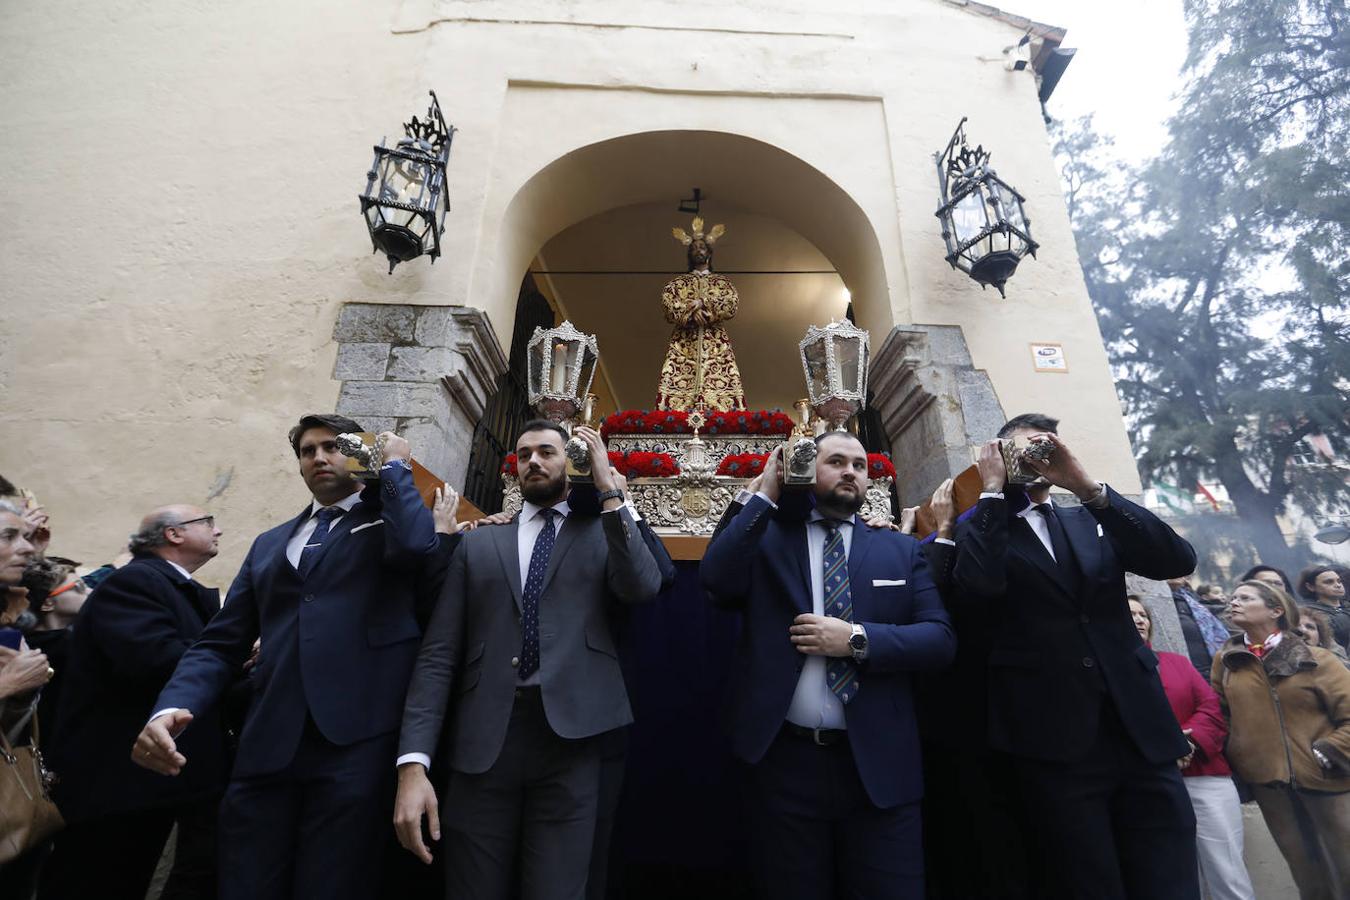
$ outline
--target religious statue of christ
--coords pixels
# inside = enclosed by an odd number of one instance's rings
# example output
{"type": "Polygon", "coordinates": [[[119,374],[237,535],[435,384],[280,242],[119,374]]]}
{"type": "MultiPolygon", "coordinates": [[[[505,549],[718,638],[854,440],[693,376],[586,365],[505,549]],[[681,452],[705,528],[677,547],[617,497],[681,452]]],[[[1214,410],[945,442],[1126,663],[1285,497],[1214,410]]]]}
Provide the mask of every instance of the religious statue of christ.
{"type": "Polygon", "coordinates": [[[721,323],[734,317],[738,307],[738,293],[728,278],[712,272],[713,245],[726,232],[723,225],[715,225],[705,236],[701,217],[692,221],[692,236],[677,226],[672,231],[674,237],[687,247],[688,273],[677,276],[665,286],[662,296],[666,319],[675,326],[661,371],[658,388],[657,409],[693,411],[745,409],[744,391],[729,336],[721,323]]]}

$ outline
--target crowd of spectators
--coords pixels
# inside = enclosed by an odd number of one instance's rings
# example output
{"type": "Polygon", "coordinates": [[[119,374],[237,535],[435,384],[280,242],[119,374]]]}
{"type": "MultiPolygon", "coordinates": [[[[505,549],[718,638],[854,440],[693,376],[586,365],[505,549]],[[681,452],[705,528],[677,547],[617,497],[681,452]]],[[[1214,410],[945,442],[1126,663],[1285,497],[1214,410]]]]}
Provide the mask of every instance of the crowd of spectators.
{"type": "MultiPolygon", "coordinates": [[[[147,515],[131,538],[131,550],[112,562],[91,565],[51,553],[52,531],[44,508],[0,478],[0,728],[11,746],[39,738],[48,758],[93,775],[79,798],[57,790],[58,803],[72,825],[55,839],[61,871],[79,871],[82,861],[105,865],[139,859],[138,891],[143,891],[176,824],[178,864],[163,896],[213,896],[212,806],[220,801],[234,726],[247,702],[251,661],[239,675],[236,696],[219,711],[218,763],[199,767],[205,780],[167,798],[149,789],[84,814],[81,810],[107,779],[139,778],[127,759],[135,733],[117,734],[107,750],[109,769],[94,771],[98,740],[79,738],[65,698],[72,672],[96,681],[102,692],[95,706],[80,709],[80,721],[94,721],[121,698],[136,697],[124,729],[140,723],[180,657],[219,608],[219,598],[190,579],[193,571],[213,558],[219,531],[208,512],[169,506],[147,515]],[[173,622],[152,613],[120,623],[88,614],[90,597],[118,603],[123,612],[146,600],[131,574],[116,575],[128,562],[153,560],[188,593],[173,622]],[[95,662],[102,651],[95,630],[142,647],[134,662],[95,662]],[[79,855],[62,860],[62,840],[79,855]],[[130,621],[138,632],[119,633],[130,621]]],[[[1177,759],[1195,814],[1201,888],[1214,900],[1255,896],[1243,858],[1242,799],[1255,800],[1304,897],[1350,897],[1350,616],[1345,587],[1350,571],[1334,565],[1310,565],[1292,579],[1279,568],[1256,564],[1230,585],[1168,580],[1185,653],[1156,652],[1158,677],[1190,751],[1177,759]]],[[[75,896],[88,891],[88,876],[67,885],[51,875],[52,841],[0,864],[0,900],[75,896]]],[[[1129,596],[1129,609],[1141,641],[1151,646],[1156,632],[1152,612],[1139,596],[1129,596]]],[[[935,497],[944,543],[955,547],[950,482],[935,497]]],[[[434,509],[437,532],[452,534],[459,528],[448,496],[434,509]]],[[[972,615],[944,597],[956,619],[972,615]]],[[[940,879],[932,880],[929,895],[944,896],[940,879]]],[[[987,768],[998,763],[986,753],[974,756],[987,768]]],[[[941,736],[925,734],[925,746],[942,745],[941,736]]],[[[961,653],[979,653],[977,644],[966,644],[961,653]]]]}

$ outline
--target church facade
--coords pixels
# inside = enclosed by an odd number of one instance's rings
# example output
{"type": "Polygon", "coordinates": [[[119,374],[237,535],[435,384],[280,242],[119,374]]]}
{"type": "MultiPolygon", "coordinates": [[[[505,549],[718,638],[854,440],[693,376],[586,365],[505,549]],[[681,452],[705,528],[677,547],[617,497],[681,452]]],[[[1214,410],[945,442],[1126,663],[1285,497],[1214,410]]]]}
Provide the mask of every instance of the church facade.
{"type": "Polygon", "coordinates": [[[226,532],[221,559],[202,576],[226,581],[255,533],[304,503],[285,432],[302,412],[337,408],[375,430],[391,426],[410,436],[418,460],[455,485],[497,474],[483,422],[497,416],[533,301],[537,321],[566,319],[599,338],[601,411],[656,407],[658,376],[671,329],[662,312],[661,286],[686,267],[682,249],[669,239],[698,187],[702,216],[726,226],[716,261],[740,293],[739,311],[729,323],[749,409],[788,408],[804,391],[796,343],[808,326],[849,315],[871,334],[874,421],[898,468],[900,500],[917,503],[1009,415],[1035,409],[1064,417],[1063,433],[1095,473],[1128,495],[1141,491],[1104,350],[1082,278],[1040,104],[1056,78],[1060,30],[964,0],[866,0],[843,12],[803,0],[686,5],[662,0],[416,0],[204,5],[69,1],[54,7],[15,7],[6,18],[4,154],[10,165],[0,356],[6,442],[0,473],[39,492],[69,553],[94,562],[111,557],[141,511],[165,502],[207,503],[226,532]],[[356,206],[373,144],[425,109],[430,88],[455,127],[442,258],[388,267],[371,249],[356,206]],[[935,159],[962,117],[1003,178],[1023,192],[1039,255],[1022,263],[1003,299],[947,265],[939,220],[935,159]],[[1031,66],[1012,71],[1003,50],[1030,34],[1031,66]],[[1056,367],[1037,366],[1035,347],[1059,348],[1056,367]]]}

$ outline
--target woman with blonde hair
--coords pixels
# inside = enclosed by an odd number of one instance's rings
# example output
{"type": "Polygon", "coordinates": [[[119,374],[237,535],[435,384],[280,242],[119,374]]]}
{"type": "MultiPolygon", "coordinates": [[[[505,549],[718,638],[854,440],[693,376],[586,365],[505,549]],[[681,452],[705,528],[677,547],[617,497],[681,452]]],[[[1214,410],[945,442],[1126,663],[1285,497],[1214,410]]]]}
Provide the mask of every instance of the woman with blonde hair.
{"type": "Polygon", "coordinates": [[[1299,609],[1287,593],[1260,581],[1245,581],[1234,592],[1230,601],[1231,621],[1244,632],[1231,638],[1215,657],[1211,678],[1230,722],[1227,759],[1238,776],[1247,781],[1276,842],[1289,865],[1302,898],[1350,898],[1350,758],[1350,673],[1329,650],[1308,646],[1298,634],[1299,609]]]}

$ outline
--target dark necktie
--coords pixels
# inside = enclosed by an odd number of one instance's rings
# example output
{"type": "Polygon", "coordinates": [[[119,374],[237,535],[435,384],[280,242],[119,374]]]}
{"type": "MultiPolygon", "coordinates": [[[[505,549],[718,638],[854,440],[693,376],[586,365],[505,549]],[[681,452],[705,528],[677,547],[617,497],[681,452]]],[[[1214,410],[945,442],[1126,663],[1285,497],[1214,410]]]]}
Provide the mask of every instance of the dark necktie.
{"type": "MultiPolygon", "coordinates": [[[[826,536],[823,555],[824,581],[824,612],[826,616],[837,617],[846,622],[852,622],[852,610],[851,593],[844,543],[838,522],[825,519],[826,536]]],[[[829,688],[843,704],[848,704],[856,694],[858,687],[858,667],[850,657],[829,657],[827,664],[827,676],[829,688]]]]}
{"type": "Polygon", "coordinates": [[[342,508],[334,506],[321,508],[315,515],[317,523],[313,533],[302,549],[297,571],[302,578],[307,576],[312,568],[330,532],[333,521],[345,512],[342,508]]]}
{"type": "Polygon", "coordinates": [[[539,629],[539,602],[545,575],[556,538],[553,519],[558,513],[551,508],[540,510],[536,517],[542,521],[542,527],[534,543],[522,596],[522,647],[518,677],[523,680],[531,676],[538,670],[540,662],[539,629]]]}
{"type": "Polygon", "coordinates": [[[1035,505],[1034,509],[1041,515],[1047,526],[1056,563],[1062,566],[1068,566],[1072,564],[1071,552],[1063,527],[1058,518],[1051,503],[1047,502],[1035,505]]]}

